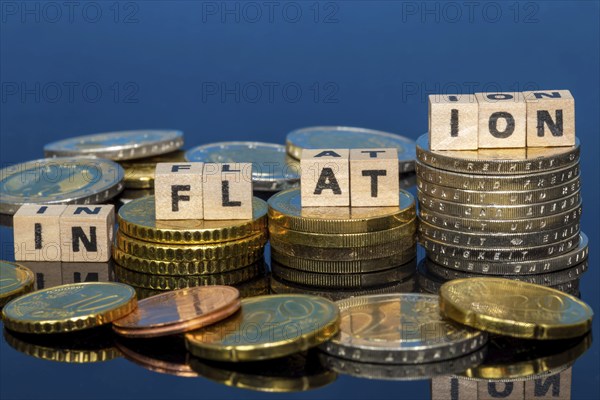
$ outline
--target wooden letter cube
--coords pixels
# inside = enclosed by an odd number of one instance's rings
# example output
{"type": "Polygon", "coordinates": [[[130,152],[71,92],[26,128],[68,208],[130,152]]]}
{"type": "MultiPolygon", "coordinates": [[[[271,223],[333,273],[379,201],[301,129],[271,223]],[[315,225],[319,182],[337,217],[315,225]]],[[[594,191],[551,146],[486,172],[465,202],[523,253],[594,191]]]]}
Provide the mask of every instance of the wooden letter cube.
{"type": "Polygon", "coordinates": [[[475,93],[479,106],[479,115],[478,144],[479,148],[517,148],[526,146],[526,114],[527,106],[522,92],[513,92],[507,93],[475,93]]]}
{"type": "Polygon", "coordinates": [[[204,205],[204,219],[209,220],[252,219],[253,215],[253,206],[252,163],[205,163],[203,175],[204,205]]]}
{"type": "Polygon", "coordinates": [[[158,163],[155,172],[155,194],[156,220],[172,220],[203,219],[204,215],[203,208],[203,162],[190,162],[188,163],[158,163]]]}
{"type": "Polygon", "coordinates": [[[350,206],[349,149],[304,149],[302,153],[301,164],[301,203],[303,207],[346,206],[350,206]]]}
{"type": "Polygon", "coordinates": [[[475,95],[468,94],[460,95],[447,95],[437,94],[435,95],[429,95],[429,142],[430,150],[476,150],[478,147],[478,103],[475,95]]]}
{"type": "Polygon", "coordinates": [[[61,260],[61,250],[60,227],[59,223],[60,217],[67,207],[64,205],[22,205],[15,214],[13,219],[14,231],[14,248],[16,261],[43,261],[48,262],[61,260]]]}
{"type": "Polygon", "coordinates": [[[393,148],[381,148],[377,149],[350,149],[350,185],[351,207],[364,207],[399,206],[399,167],[397,149],[393,148]]]}
{"type": "Polygon", "coordinates": [[[575,101],[569,90],[548,90],[546,91],[532,91],[524,92],[527,106],[527,147],[546,147],[571,146],[575,145],[575,101]]]}
{"type": "Polygon", "coordinates": [[[108,262],[111,258],[111,250],[113,241],[114,225],[115,221],[113,205],[69,205],[60,217],[60,224],[62,247],[62,262],[108,262]]]}

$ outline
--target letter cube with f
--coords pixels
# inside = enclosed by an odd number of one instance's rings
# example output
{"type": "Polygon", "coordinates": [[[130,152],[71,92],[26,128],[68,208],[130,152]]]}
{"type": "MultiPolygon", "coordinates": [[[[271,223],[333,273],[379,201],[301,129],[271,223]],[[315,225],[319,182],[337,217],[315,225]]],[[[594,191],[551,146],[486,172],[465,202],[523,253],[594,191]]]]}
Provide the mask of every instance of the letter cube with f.
{"type": "Polygon", "coordinates": [[[192,162],[188,163],[158,163],[155,172],[155,192],[156,220],[171,220],[204,219],[203,196],[203,184],[202,180],[204,163],[200,162],[192,162]]]}
{"type": "Polygon", "coordinates": [[[106,262],[110,260],[113,240],[114,227],[115,221],[113,205],[70,205],[65,209],[60,218],[60,223],[62,258],[62,262],[106,262]]]}
{"type": "Polygon", "coordinates": [[[349,149],[304,149],[302,152],[301,165],[301,201],[303,207],[348,206],[350,206],[350,184],[349,161],[350,152],[349,149]]]}
{"type": "Polygon", "coordinates": [[[350,189],[351,203],[352,207],[369,207],[398,206],[400,185],[399,178],[399,166],[397,149],[393,148],[381,148],[377,149],[350,149],[350,189]]]}

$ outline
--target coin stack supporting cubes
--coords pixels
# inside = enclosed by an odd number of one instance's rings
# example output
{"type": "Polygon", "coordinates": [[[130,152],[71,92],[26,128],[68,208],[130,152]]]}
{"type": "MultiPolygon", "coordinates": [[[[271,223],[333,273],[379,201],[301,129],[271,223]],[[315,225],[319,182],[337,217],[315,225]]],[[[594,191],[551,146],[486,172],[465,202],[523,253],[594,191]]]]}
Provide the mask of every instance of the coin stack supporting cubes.
{"type": "Polygon", "coordinates": [[[580,232],[581,204],[579,166],[579,141],[575,146],[546,148],[498,149],[467,151],[430,151],[426,134],[417,140],[417,182],[419,205],[419,240],[428,255],[419,267],[421,285],[427,291],[437,292],[437,288],[446,280],[472,276],[493,275],[554,287],[577,294],[580,275],[587,270],[587,238],[580,232]]]}
{"type": "MultiPolygon", "coordinates": [[[[117,233],[113,254],[115,264],[115,273],[119,281],[132,285],[141,291],[144,297],[154,294],[158,291],[173,290],[189,287],[205,285],[246,285],[250,282],[265,280],[264,247],[267,241],[267,203],[257,198],[253,198],[253,220],[221,220],[217,221],[199,220],[155,220],[155,196],[147,196],[130,202],[120,208],[118,215],[119,229],[117,233]]],[[[254,294],[251,286],[247,292],[254,294]]]]}
{"type": "Polygon", "coordinates": [[[336,291],[341,299],[344,293],[360,294],[398,291],[414,278],[416,250],[416,213],[414,197],[406,191],[400,191],[400,207],[301,207],[300,189],[291,189],[278,193],[269,199],[269,225],[271,252],[272,290],[279,293],[308,292],[327,296],[327,292],[336,291]]]}

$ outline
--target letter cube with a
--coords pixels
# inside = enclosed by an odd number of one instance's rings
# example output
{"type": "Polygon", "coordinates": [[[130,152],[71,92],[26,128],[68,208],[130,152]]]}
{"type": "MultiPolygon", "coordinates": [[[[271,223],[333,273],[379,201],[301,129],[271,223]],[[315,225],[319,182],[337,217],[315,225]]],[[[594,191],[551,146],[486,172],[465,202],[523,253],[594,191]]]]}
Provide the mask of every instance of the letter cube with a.
{"type": "Polygon", "coordinates": [[[478,147],[478,109],[479,105],[475,96],[470,94],[458,94],[454,95],[436,94],[429,96],[429,146],[431,150],[476,150],[478,147]]]}
{"type": "Polygon", "coordinates": [[[302,152],[301,165],[301,203],[303,207],[346,206],[350,206],[350,196],[349,149],[304,149],[302,152]]]}
{"type": "Polygon", "coordinates": [[[523,94],[520,92],[501,93],[475,93],[479,105],[478,116],[479,122],[478,135],[478,148],[517,148],[526,146],[526,114],[527,108],[523,94]]]}
{"type": "Polygon", "coordinates": [[[61,260],[60,218],[60,217],[67,207],[66,205],[22,205],[13,217],[14,235],[14,248],[16,261],[41,261],[48,262],[61,260]]]}
{"type": "Polygon", "coordinates": [[[188,163],[158,163],[155,172],[155,194],[156,220],[172,220],[203,219],[204,215],[203,206],[203,162],[190,162],[188,163]]]}
{"type": "Polygon", "coordinates": [[[209,220],[252,219],[253,215],[253,204],[252,163],[205,163],[204,168],[203,184],[204,198],[204,219],[209,220]]]}
{"type": "Polygon", "coordinates": [[[351,207],[366,207],[399,206],[399,166],[397,149],[393,148],[381,148],[377,149],[350,149],[350,185],[351,207]]]}
{"type": "Polygon", "coordinates": [[[545,90],[543,91],[532,91],[524,92],[527,108],[527,147],[546,147],[571,146],[575,145],[575,101],[569,90],[545,90]]]}
{"type": "Polygon", "coordinates": [[[113,240],[114,227],[115,221],[113,205],[69,205],[60,217],[60,225],[62,248],[62,262],[106,262],[110,260],[113,240]]]}

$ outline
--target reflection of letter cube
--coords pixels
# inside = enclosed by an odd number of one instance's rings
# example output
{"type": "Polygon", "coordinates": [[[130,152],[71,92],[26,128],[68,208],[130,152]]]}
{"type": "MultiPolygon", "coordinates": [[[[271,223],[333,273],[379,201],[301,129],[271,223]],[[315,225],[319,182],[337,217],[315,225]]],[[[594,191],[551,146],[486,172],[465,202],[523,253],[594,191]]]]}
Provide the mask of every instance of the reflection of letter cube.
{"type": "Polygon", "coordinates": [[[62,282],[65,284],[87,282],[105,282],[114,281],[113,273],[110,263],[105,262],[103,263],[63,263],[62,268],[62,282]]]}
{"type": "Polygon", "coordinates": [[[437,94],[435,95],[429,95],[429,145],[431,150],[474,150],[478,148],[478,102],[474,95],[449,95],[437,94]]]}
{"type": "Polygon", "coordinates": [[[527,108],[527,146],[536,147],[573,146],[575,142],[575,101],[569,90],[547,90],[542,91],[534,91],[524,92],[527,108]]]}
{"type": "Polygon", "coordinates": [[[203,167],[203,162],[192,162],[188,163],[158,163],[156,167],[155,176],[155,194],[156,220],[162,220],[203,219],[203,185],[202,181],[203,167]]]}
{"type": "Polygon", "coordinates": [[[253,213],[252,203],[253,199],[252,172],[252,163],[205,163],[203,176],[204,204],[204,219],[209,220],[252,219],[253,213]]]}
{"type": "Polygon", "coordinates": [[[106,262],[110,260],[114,226],[114,205],[72,205],[67,207],[61,216],[60,220],[60,224],[62,247],[62,262],[106,262]]]}
{"type": "Polygon", "coordinates": [[[523,93],[519,92],[513,92],[507,93],[475,93],[479,106],[478,117],[479,121],[478,138],[478,144],[479,148],[517,148],[526,146],[526,105],[523,93]]]}
{"type": "Polygon", "coordinates": [[[349,149],[318,149],[316,150],[304,149],[302,153],[301,164],[301,203],[303,207],[344,206],[350,206],[349,149]]]}
{"type": "Polygon", "coordinates": [[[350,149],[350,169],[351,207],[366,207],[399,206],[399,166],[397,149],[393,148],[388,148],[384,149],[350,149]]]}
{"type": "Polygon", "coordinates": [[[59,220],[61,215],[68,206],[62,205],[22,205],[15,214],[13,219],[14,231],[14,240],[15,260],[20,261],[61,261],[61,250],[60,229],[59,220]]]}

